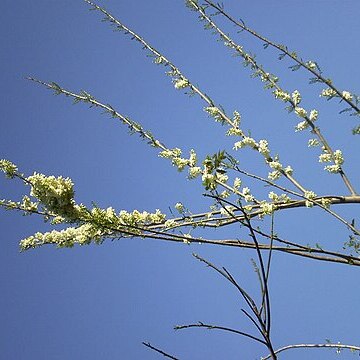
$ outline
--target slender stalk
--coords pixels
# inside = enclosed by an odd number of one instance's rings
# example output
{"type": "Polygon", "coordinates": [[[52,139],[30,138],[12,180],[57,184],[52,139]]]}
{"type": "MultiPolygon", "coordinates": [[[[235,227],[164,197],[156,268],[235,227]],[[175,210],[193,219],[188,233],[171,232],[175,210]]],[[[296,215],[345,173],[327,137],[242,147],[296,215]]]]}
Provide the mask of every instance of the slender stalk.
{"type": "MultiPolygon", "coordinates": [[[[358,346],[342,344],[336,344],[327,343],[323,344],[298,344],[285,346],[273,352],[276,354],[278,354],[284,351],[292,349],[305,348],[331,348],[339,350],[344,349],[348,349],[354,351],[359,351],[360,353],[360,347],[358,346]]],[[[271,354],[264,357],[262,357],[261,360],[267,360],[271,358],[271,354]]]]}
{"type": "Polygon", "coordinates": [[[210,330],[217,329],[215,330],[220,330],[233,333],[247,337],[253,340],[261,343],[265,345],[266,345],[266,342],[250,334],[234,329],[226,327],[209,324],[205,324],[205,323],[200,322],[196,324],[181,325],[175,326],[175,330],[179,330],[191,328],[206,328],[210,330]]]}
{"type": "Polygon", "coordinates": [[[167,358],[169,358],[173,360],[179,360],[179,359],[167,353],[162,350],[157,348],[149,343],[150,342],[142,342],[143,345],[160,354],[167,358]]]}

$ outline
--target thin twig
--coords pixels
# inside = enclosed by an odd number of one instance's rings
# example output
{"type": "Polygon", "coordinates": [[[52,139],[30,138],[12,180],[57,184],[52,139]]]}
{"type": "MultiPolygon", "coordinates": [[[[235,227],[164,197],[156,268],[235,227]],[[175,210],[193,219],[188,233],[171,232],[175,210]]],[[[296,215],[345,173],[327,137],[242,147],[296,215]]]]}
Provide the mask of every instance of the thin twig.
{"type": "Polygon", "coordinates": [[[265,341],[262,340],[250,334],[230,328],[226,327],[209,324],[205,324],[205,323],[200,322],[196,324],[180,325],[174,327],[175,330],[179,330],[191,328],[206,328],[210,330],[214,329],[219,330],[225,331],[233,333],[247,337],[252,339],[265,345],[266,345],[265,341]]]}
{"type": "Polygon", "coordinates": [[[161,354],[165,357],[168,358],[175,360],[179,360],[179,359],[167,353],[162,350],[155,347],[148,342],[142,342],[143,345],[151,349],[152,350],[161,354]]]}
{"type": "MultiPolygon", "coordinates": [[[[323,344],[300,344],[290,345],[280,348],[274,352],[276,353],[274,354],[279,354],[279,353],[290,349],[305,348],[333,348],[341,350],[342,349],[348,349],[354,351],[360,351],[360,347],[358,346],[349,345],[343,344],[334,344],[327,343],[323,344]]],[[[265,360],[270,359],[271,355],[267,355],[266,357],[262,357],[261,360],[265,360]]]]}

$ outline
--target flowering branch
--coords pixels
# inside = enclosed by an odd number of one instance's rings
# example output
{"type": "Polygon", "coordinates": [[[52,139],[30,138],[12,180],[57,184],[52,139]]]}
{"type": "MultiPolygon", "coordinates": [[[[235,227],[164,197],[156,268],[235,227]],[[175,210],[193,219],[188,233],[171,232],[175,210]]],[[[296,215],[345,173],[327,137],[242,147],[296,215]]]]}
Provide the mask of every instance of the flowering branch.
{"type": "Polygon", "coordinates": [[[173,79],[174,85],[176,89],[189,89],[191,94],[197,94],[206,104],[205,111],[218,122],[222,124],[226,123],[231,126],[230,133],[234,135],[240,136],[243,140],[242,144],[246,146],[250,146],[264,156],[267,164],[281,175],[285,176],[295,187],[304,192],[306,191],[304,187],[291,176],[293,170],[289,167],[283,168],[276,158],[272,158],[268,152],[264,153],[261,146],[261,140],[257,144],[255,140],[244,135],[243,131],[239,128],[240,118],[239,113],[235,111],[233,119],[226,115],[221,106],[217,106],[214,100],[199,88],[192,83],[189,78],[184,75],[172,62],[131,29],[126,26],[103,8],[88,0],[83,0],[93,7],[91,9],[99,11],[105,15],[105,20],[108,21],[118,29],[126,34],[130,34],[134,40],[138,41],[144,49],[148,50],[155,58],[155,64],[161,64],[172,69],[166,74],[174,78],[173,79]]]}
{"type": "MultiPolygon", "coordinates": [[[[200,6],[197,1],[191,0],[187,0],[189,4],[191,4],[194,10],[198,11],[200,15],[200,20],[206,21],[209,29],[214,29],[218,34],[220,39],[224,42],[225,46],[229,47],[234,50],[243,58],[246,65],[250,64],[255,76],[260,76],[261,80],[266,83],[266,88],[273,89],[274,96],[290,104],[289,110],[294,111],[296,115],[305,120],[298,124],[296,130],[299,131],[310,127],[312,133],[316,135],[323,147],[324,154],[328,157],[327,161],[333,161],[335,165],[329,165],[324,168],[333,173],[339,173],[346,186],[352,195],[356,195],[356,191],[342,168],[342,165],[344,161],[340,150],[334,151],[332,149],[323,135],[318,126],[313,123],[317,120],[318,114],[317,110],[312,110],[309,116],[304,108],[299,107],[301,100],[301,96],[298,91],[294,91],[291,96],[288,92],[282,89],[278,84],[279,78],[265,71],[262,66],[258,64],[254,58],[243,50],[243,47],[234,42],[226,33],[219,28],[216,24],[206,13],[204,7],[200,6]]],[[[304,189],[301,190],[305,193],[304,189]]]]}
{"type": "Polygon", "coordinates": [[[239,21],[235,19],[225,11],[223,7],[218,4],[213,3],[211,0],[204,0],[204,2],[218,12],[213,15],[221,14],[232,23],[241,29],[241,31],[245,31],[252,35],[256,38],[264,42],[265,49],[269,46],[281,51],[279,58],[281,60],[286,56],[292,59],[297,65],[290,67],[292,70],[296,70],[301,67],[310,72],[315,77],[310,79],[310,83],[314,83],[318,82],[326,84],[341,100],[346,102],[354,111],[353,115],[360,115],[360,109],[358,105],[360,98],[354,94],[350,94],[346,91],[340,91],[333,83],[331,79],[324,77],[317,62],[309,61],[306,62],[299,58],[296,52],[288,50],[288,47],[284,45],[278,44],[259,34],[252,29],[245,25],[244,21],[239,21]]]}

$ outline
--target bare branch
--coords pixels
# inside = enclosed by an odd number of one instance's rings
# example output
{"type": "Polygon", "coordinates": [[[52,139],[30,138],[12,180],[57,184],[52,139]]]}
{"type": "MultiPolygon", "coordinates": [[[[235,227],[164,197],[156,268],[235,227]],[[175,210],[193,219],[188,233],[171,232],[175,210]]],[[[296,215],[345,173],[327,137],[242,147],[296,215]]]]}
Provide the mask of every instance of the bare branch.
{"type": "MultiPolygon", "coordinates": [[[[333,348],[339,350],[344,349],[348,349],[354,351],[360,351],[360,347],[351,345],[339,344],[323,343],[325,344],[300,344],[290,345],[280,348],[274,352],[276,353],[274,354],[278,354],[282,352],[290,349],[307,348],[333,348]]],[[[266,357],[261,358],[261,360],[266,360],[271,358],[271,355],[267,355],[266,357]]]]}
{"type": "Polygon", "coordinates": [[[159,353],[164,356],[164,357],[169,358],[173,360],[179,360],[179,359],[167,353],[162,350],[159,349],[152,345],[148,342],[142,342],[143,345],[158,353],[159,353]]]}

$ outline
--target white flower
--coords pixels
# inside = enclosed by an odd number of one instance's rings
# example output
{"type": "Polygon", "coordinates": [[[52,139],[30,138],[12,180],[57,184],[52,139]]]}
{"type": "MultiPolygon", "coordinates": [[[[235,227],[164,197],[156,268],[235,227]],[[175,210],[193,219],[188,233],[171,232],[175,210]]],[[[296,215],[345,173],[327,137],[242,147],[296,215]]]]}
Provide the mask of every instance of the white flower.
{"type": "Polygon", "coordinates": [[[329,165],[324,167],[324,170],[328,171],[330,173],[335,173],[333,174],[339,173],[341,169],[340,165],[329,165]]]}
{"type": "Polygon", "coordinates": [[[189,86],[189,84],[188,80],[184,78],[179,78],[181,79],[176,79],[174,83],[174,87],[177,89],[181,89],[185,88],[189,86]]]}
{"type": "Polygon", "coordinates": [[[318,111],[314,109],[315,110],[311,110],[310,114],[309,119],[314,122],[317,120],[318,116],[318,111]]]}
{"type": "Polygon", "coordinates": [[[277,201],[279,197],[277,194],[271,191],[268,195],[269,199],[274,200],[272,201],[277,201]]]}
{"type": "Polygon", "coordinates": [[[236,109],[233,113],[233,121],[236,127],[238,127],[240,125],[241,119],[241,115],[236,109]]]}
{"type": "Polygon", "coordinates": [[[268,177],[268,179],[274,181],[280,178],[282,174],[281,173],[280,171],[276,170],[275,171],[269,172],[268,177]]]}
{"type": "Polygon", "coordinates": [[[277,170],[282,170],[282,165],[279,161],[275,161],[275,160],[267,163],[269,164],[269,165],[272,169],[277,170]]]}
{"type": "Polygon", "coordinates": [[[268,147],[268,141],[266,140],[260,140],[258,146],[258,150],[264,157],[268,157],[270,152],[269,148],[268,147]]]}
{"type": "Polygon", "coordinates": [[[352,99],[352,95],[351,93],[347,91],[343,91],[342,93],[342,97],[346,100],[351,101],[352,99]]]}
{"type": "Polygon", "coordinates": [[[199,167],[190,167],[189,170],[189,179],[193,179],[199,176],[202,172],[201,168],[199,167]]]}
{"type": "Polygon", "coordinates": [[[179,213],[183,213],[184,211],[184,207],[182,203],[180,202],[179,202],[175,204],[175,208],[179,213]]]}
{"type": "Polygon", "coordinates": [[[259,217],[263,217],[265,215],[270,215],[276,210],[277,206],[275,204],[266,202],[267,201],[262,201],[260,205],[260,209],[262,212],[261,216],[259,217]]]}
{"type": "Polygon", "coordinates": [[[306,117],[307,113],[306,110],[300,107],[298,107],[296,106],[294,110],[296,115],[302,118],[306,117]]]}
{"type": "Polygon", "coordinates": [[[240,178],[236,177],[234,180],[233,188],[234,187],[236,189],[240,188],[242,182],[240,178]]]}
{"type": "Polygon", "coordinates": [[[293,171],[293,170],[291,166],[287,166],[284,168],[284,172],[288,175],[292,175],[293,171]]]}
{"type": "Polygon", "coordinates": [[[306,201],[305,203],[306,207],[313,207],[314,203],[315,202],[311,201],[311,200],[315,199],[317,195],[312,191],[305,191],[304,194],[305,198],[306,196],[306,201]]]}
{"type": "Polygon", "coordinates": [[[275,97],[275,98],[283,100],[285,102],[289,101],[291,98],[290,94],[285,92],[281,90],[274,90],[273,93],[275,97]]]}
{"type": "Polygon", "coordinates": [[[332,161],[332,157],[331,154],[327,153],[323,153],[319,155],[319,162],[330,162],[332,161]]]}
{"type": "Polygon", "coordinates": [[[295,106],[298,106],[296,105],[300,104],[301,100],[301,95],[299,91],[297,90],[296,90],[292,93],[291,98],[292,96],[292,100],[295,106]]]}
{"type": "Polygon", "coordinates": [[[305,121],[300,122],[296,125],[295,130],[296,132],[301,131],[302,131],[308,128],[309,125],[307,121],[303,120],[305,121]]]}
{"type": "Polygon", "coordinates": [[[310,69],[315,70],[317,68],[316,63],[312,61],[308,61],[307,63],[306,61],[306,64],[310,69]]]}
{"type": "Polygon", "coordinates": [[[336,95],[336,91],[330,88],[325,88],[327,89],[323,89],[320,95],[320,97],[326,97],[330,98],[335,96],[336,95]]]}
{"type": "Polygon", "coordinates": [[[250,202],[254,201],[255,198],[254,197],[251,193],[249,188],[248,187],[244,187],[242,190],[242,194],[246,202],[250,202]]]}
{"type": "Polygon", "coordinates": [[[341,165],[345,162],[344,161],[343,155],[341,150],[336,150],[333,154],[335,164],[337,165],[341,165]]]}

